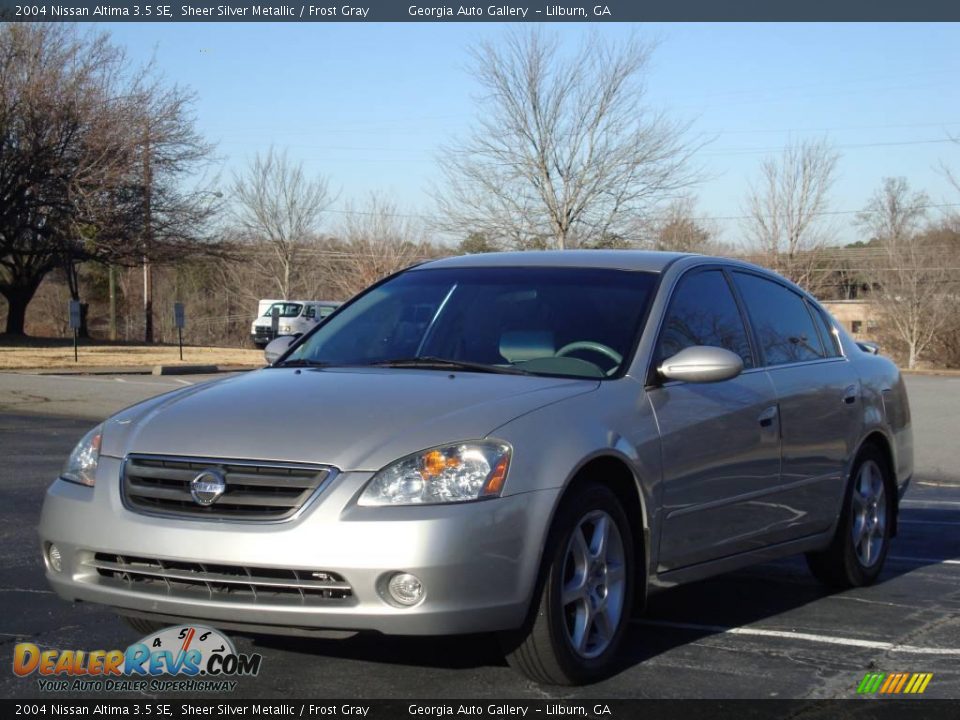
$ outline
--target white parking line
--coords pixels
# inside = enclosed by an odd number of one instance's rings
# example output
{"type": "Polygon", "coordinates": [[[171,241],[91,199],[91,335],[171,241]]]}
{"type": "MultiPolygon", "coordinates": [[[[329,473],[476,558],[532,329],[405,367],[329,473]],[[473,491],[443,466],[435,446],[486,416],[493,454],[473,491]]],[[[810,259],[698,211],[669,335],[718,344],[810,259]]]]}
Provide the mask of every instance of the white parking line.
{"type": "Polygon", "coordinates": [[[902,556],[888,556],[886,559],[899,562],[907,562],[927,565],[932,564],[960,565],[960,560],[954,559],[919,558],[902,556]]]}
{"type": "Polygon", "coordinates": [[[828,595],[823,599],[832,600],[857,602],[867,604],[879,605],[891,607],[901,607],[906,608],[915,606],[889,602],[873,600],[845,595],[828,595]]]}
{"type": "Polygon", "coordinates": [[[788,631],[769,630],[745,627],[726,627],[677,622],[640,619],[634,619],[634,624],[709,632],[713,634],[726,634],[777,638],[846,646],[858,647],[907,654],[960,656],[960,648],[933,648],[851,638],[846,638],[788,631]]]}
{"type": "Polygon", "coordinates": [[[126,384],[150,386],[154,387],[161,386],[167,386],[171,387],[176,386],[171,382],[165,382],[159,381],[153,382],[129,380],[124,378],[98,378],[82,376],[69,376],[47,375],[43,378],[50,379],[80,381],[91,382],[108,383],[112,384],[118,382],[126,384]]]}
{"type": "Polygon", "coordinates": [[[929,500],[924,501],[916,500],[905,500],[900,503],[900,507],[927,509],[943,506],[960,508],[960,501],[951,501],[929,500]]]}

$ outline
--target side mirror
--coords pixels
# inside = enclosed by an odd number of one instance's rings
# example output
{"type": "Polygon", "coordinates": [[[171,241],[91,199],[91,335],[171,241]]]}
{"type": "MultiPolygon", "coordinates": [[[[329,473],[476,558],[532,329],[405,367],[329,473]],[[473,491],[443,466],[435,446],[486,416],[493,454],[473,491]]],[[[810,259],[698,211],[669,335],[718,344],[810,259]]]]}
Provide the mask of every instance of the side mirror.
{"type": "Polygon", "coordinates": [[[856,343],[861,350],[862,351],[874,355],[878,355],[880,349],[878,344],[874,342],[866,341],[857,341],[856,343]]]}
{"type": "Polygon", "coordinates": [[[277,359],[287,351],[292,344],[296,341],[299,336],[280,336],[271,341],[264,349],[264,354],[265,360],[268,365],[272,365],[277,359]]]}
{"type": "Polygon", "coordinates": [[[694,383],[706,383],[727,380],[739,375],[743,369],[743,362],[740,356],[723,348],[708,346],[695,346],[687,348],[664,360],[658,369],[659,374],[670,380],[677,380],[694,383]]]}

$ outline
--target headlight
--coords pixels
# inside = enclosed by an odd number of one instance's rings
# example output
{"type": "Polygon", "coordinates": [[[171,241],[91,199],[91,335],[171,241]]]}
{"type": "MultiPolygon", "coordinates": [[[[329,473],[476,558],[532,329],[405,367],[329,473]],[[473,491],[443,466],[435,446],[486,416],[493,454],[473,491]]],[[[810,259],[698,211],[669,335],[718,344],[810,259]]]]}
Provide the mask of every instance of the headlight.
{"type": "Polygon", "coordinates": [[[92,487],[95,483],[95,475],[99,458],[102,436],[102,425],[98,425],[86,434],[75,447],[69,457],[61,473],[60,477],[65,480],[92,487]]]}
{"type": "Polygon", "coordinates": [[[359,505],[372,506],[431,504],[469,501],[499,496],[503,489],[510,460],[511,448],[503,443],[481,441],[439,447],[408,456],[388,466],[375,474],[358,500],[359,505]]]}
{"type": "Polygon", "coordinates": [[[291,334],[292,332],[292,326],[288,325],[283,325],[279,326],[279,332],[282,334],[291,334]]]}

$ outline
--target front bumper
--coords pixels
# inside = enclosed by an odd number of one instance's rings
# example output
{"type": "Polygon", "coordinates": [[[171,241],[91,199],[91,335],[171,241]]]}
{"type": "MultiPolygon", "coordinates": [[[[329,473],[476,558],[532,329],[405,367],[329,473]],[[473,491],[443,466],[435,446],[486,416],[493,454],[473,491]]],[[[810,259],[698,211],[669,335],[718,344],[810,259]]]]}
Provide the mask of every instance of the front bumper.
{"type": "Polygon", "coordinates": [[[405,635],[435,635],[507,630],[523,624],[539,568],[542,544],[559,490],[531,492],[491,500],[452,505],[391,508],[361,508],[352,503],[372,474],[342,472],[300,516],[288,522],[250,523],[159,518],[134,513],[123,507],[119,487],[120,459],[101,457],[95,489],[56,480],[48,491],[42,513],[40,531],[48,581],[62,598],[106,604],[123,614],[202,620],[284,634],[321,630],[366,630],[405,635]],[[316,572],[337,574],[351,587],[349,597],[327,601],[293,595],[284,597],[236,596],[216,592],[216,583],[187,591],[163,581],[146,586],[108,579],[92,565],[97,554],[153,559],[176,569],[180,564],[238,566],[267,575],[281,568],[307,578],[316,572]],[[385,579],[395,571],[417,574],[426,588],[421,604],[408,608],[393,607],[384,596],[385,579]],[[53,571],[46,554],[51,542],[56,544],[62,556],[61,571],[53,571]]]}
{"type": "Polygon", "coordinates": [[[254,342],[260,344],[267,344],[278,336],[278,334],[273,332],[272,327],[268,327],[259,326],[250,334],[254,342]]]}

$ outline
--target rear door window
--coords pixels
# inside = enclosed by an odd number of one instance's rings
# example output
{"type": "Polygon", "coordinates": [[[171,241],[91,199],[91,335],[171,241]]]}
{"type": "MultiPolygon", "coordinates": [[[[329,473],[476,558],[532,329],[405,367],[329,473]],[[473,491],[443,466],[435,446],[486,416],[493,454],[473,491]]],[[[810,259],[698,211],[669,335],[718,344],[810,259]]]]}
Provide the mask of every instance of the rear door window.
{"type": "Polygon", "coordinates": [[[773,366],[822,359],[826,355],[813,319],[807,309],[805,301],[799,294],[776,282],[749,273],[733,272],[734,278],[745,304],[760,346],[761,353],[767,365],[773,366]]]}
{"type": "Polygon", "coordinates": [[[821,338],[823,342],[825,356],[833,358],[841,356],[837,338],[833,330],[832,324],[828,319],[825,313],[812,304],[807,302],[808,308],[813,316],[821,333],[821,338]]]}

